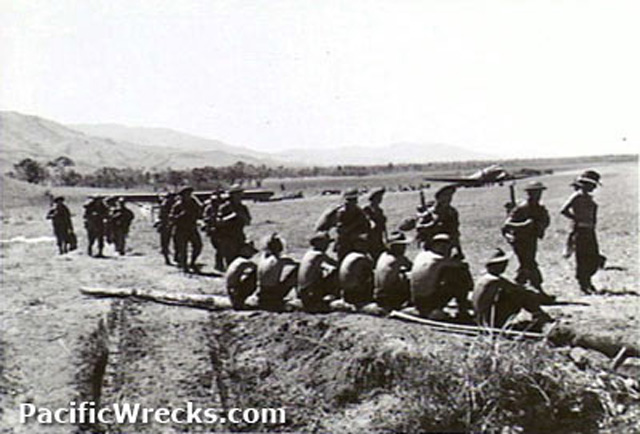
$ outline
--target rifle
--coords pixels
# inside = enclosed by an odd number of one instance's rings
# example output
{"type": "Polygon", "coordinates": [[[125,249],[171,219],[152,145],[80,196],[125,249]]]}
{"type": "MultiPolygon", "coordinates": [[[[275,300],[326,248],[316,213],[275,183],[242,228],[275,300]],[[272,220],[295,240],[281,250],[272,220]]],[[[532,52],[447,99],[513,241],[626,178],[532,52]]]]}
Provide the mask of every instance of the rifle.
{"type": "Polygon", "coordinates": [[[511,212],[516,206],[516,201],[515,184],[513,183],[509,185],[510,196],[510,200],[504,204],[504,206],[507,214],[508,216],[511,212]]]}
{"type": "Polygon", "coordinates": [[[426,211],[427,207],[423,189],[422,191],[421,189],[419,192],[419,195],[420,205],[418,209],[419,212],[423,212],[426,211]]]}

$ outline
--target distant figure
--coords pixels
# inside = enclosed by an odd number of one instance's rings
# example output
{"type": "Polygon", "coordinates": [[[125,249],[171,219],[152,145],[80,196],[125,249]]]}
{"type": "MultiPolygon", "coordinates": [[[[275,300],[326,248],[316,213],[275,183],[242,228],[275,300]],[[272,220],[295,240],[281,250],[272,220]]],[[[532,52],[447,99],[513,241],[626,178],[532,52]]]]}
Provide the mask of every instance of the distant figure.
{"type": "Polygon", "coordinates": [[[104,221],[104,235],[105,241],[109,244],[114,244],[115,240],[113,227],[112,216],[118,206],[117,202],[118,198],[117,196],[111,196],[103,200],[108,210],[107,215],[104,221]]]}
{"type": "Polygon", "coordinates": [[[179,196],[172,208],[170,216],[172,223],[175,227],[175,231],[174,240],[176,252],[176,257],[178,264],[184,272],[194,271],[198,274],[199,270],[196,261],[202,250],[202,242],[198,229],[197,222],[202,213],[202,205],[198,199],[192,195],[193,191],[193,187],[184,187],[179,192],[179,196]],[[191,258],[188,257],[188,248],[191,244],[191,258]]]}
{"type": "Polygon", "coordinates": [[[241,310],[245,308],[245,302],[247,298],[255,293],[257,288],[257,264],[250,259],[258,252],[252,243],[245,243],[240,250],[240,255],[231,262],[227,268],[225,277],[227,290],[234,309],[241,310]]]}
{"type": "Polygon", "coordinates": [[[439,189],[435,194],[435,202],[425,207],[426,211],[420,213],[416,224],[417,236],[418,240],[422,243],[429,243],[437,233],[445,233],[449,235],[454,252],[453,255],[463,261],[464,257],[460,243],[459,218],[458,210],[451,205],[456,188],[454,185],[448,185],[439,189]]]}
{"type": "Polygon", "coordinates": [[[125,254],[126,239],[128,235],[131,224],[134,218],[133,212],[127,207],[123,198],[119,197],[116,201],[116,207],[111,210],[110,216],[112,236],[116,251],[121,255],[125,254]]]}
{"type": "Polygon", "coordinates": [[[175,202],[175,193],[166,193],[161,196],[160,206],[157,221],[153,224],[160,236],[160,240],[161,252],[164,258],[166,265],[172,265],[170,258],[170,244],[174,228],[170,218],[171,210],[175,202]]]}
{"type": "Polygon", "coordinates": [[[537,247],[538,239],[542,239],[550,223],[549,215],[546,208],[540,201],[543,192],[546,188],[541,182],[533,181],[526,186],[527,199],[516,206],[511,212],[503,226],[503,233],[512,246],[520,264],[515,281],[521,285],[529,283],[542,294],[546,294],[542,288],[543,279],[536,260],[537,247]]]}
{"type": "Polygon", "coordinates": [[[298,263],[289,257],[282,256],[284,249],[284,244],[281,238],[275,233],[266,238],[263,242],[264,247],[258,259],[258,304],[260,308],[271,311],[281,311],[285,309],[285,298],[296,285],[297,281],[298,263]]]}
{"type": "Polygon", "coordinates": [[[572,236],[575,247],[576,263],[576,275],[581,291],[587,294],[592,294],[598,291],[593,285],[591,279],[598,269],[604,266],[606,258],[600,254],[596,234],[597,212],[597,206],[591,194],[600,183],[600,175],[596,171],[590,170],[583,173],[575,182],[578,189],[561,208],[561,214],[572,220],[573,224],[572,236]]]}
{"type": "Polygon", "coordinates": [[[430,242],[423,244],[423,249],[430,245],[429,250],[423,250],[415,258],[411,272],[410,282],[412,301],[421,316],[437,320],[450,318],[442,309],[454,298],[457,304],[457,319],[464,320],[470,317],[469,313],[470,305],[467,296],[473,288],[473,281],[467,265],[458,258],[451,256],[453,246],[449,234],[445,233],[435,234],[430,242]]]}
{"type": "Polygon", "coordinates": [[[369,220],[370,227],[368,236],[369,248],[369,252],[375,262],[376,261],[385,248],[385,240],[387,233],[386,223],[387,219],[380,205],[383,199],[385,192],[385,188],[379,188],[373,190],[369,195],[369,204],[364,207],[363,210],[369,220]]]}
{"type": "Polygon", "coordinates": [[[59,252],[59,254],[64,254],[74,249],[73,242],[75,235],[73,231],[73,226],[69,209],[64,203],[64,197],[58,196],[53,201],[52,207],[47,213],[46,218],[51,220],[59,252]]]}
{"type": "Polygon", "coordinates": [[[373,261],[371,257],[368,253],[368,240],[366,234],[362,234],[353,240],[351,245],[352,249],[344,258],[341,262],[339,268],[339,283],[342,299],[346,302],[359,308],[373,301],[373,292],[374,288],[373,275],[373,261]]]}
{"type": "Polygon", "coordinates": [[[388,238],[386,251],[383,251],[377,261],[374,272],[374,299],[379,306],[388,311],[399,309],[409,302],[411,297],[409,275],[412,267],[412,263],[405,255],[406,247],[409,242],[402,232],[392,232],[388,238]]]}
{"type": "Polygon", "coordinates": [[[223,199],[220,191],[215,191],[205,203],[203,214],[203,218],[205,226],[205,230],[215,251],[215,269],[219,271],[225,271],[225,263],[223,255],[221,251],[219,223],[219,210],[223,202],[223,199]]]}
{"type": "Polygon", "coordinates": [[[532,314],[534,322],[539,325],[552,319],[540,307],[545,298],[539,294],[528,290],[502,276],[507,266],[509,258],[500,248],[496,252],[486,263],[486,273],[479,278],[474,290],[472,298],[476,321],[480,325],[488,327],[502,328],[509,320],[524,309],[532,314]]]}
{"type": "Polygon", "coordinates": [[[244,190],[238,184],[231,187],[228,200],[221,204],[219,208],[218,217],[216,225],[216,235],[218,248],[224,260],[226,266],[232,262],[239,254],[239,251],[246,241],[244,230],[245,227],[251,224],[251,215],[248,209],[242,202],[242,195],[244,190]]]}
{"type": "Polygon", "coordinates": [[[345,192],[343,196],[344,200],[343,204],[326,210],[320,218],[316,225],[316,231],[329,231],[331,228],[336,227],[337,233],[335,248],[339,261],[342,261],[349,252],[354,251],[354,241],[363,235],[367,238],[370,228],[369,221],[365,213],[358,205],[358,193],[356,189],[351,189],[345,192]]]}
{"type": "Polygon", "coordinates": [[[91,196],[88,201],[84,203],[84,213],[83,217],[84,221],[84,225],[87,232],[88,242],[87,255],[92,256],[93,245],[97,242],[98,250],[96,257],[104,257],[103,253],[105,232],[105,224],[109,211],[102,198],[95,196],[91,196]]]}
{"type": "Polygon", "coordinates": [[[298,296],[302,303],[305,310],[309,312],[320,312],[329,310],[329,305],[324,298],[329,295],[336,297],[338,293],[338,276],[337,269],[338,265],[337,261],[326,253],[332,241],[333,241],[327,232],[318,232],[309,240],[311,247],[304,255],[301,261],[298,273],[298,296]]]}

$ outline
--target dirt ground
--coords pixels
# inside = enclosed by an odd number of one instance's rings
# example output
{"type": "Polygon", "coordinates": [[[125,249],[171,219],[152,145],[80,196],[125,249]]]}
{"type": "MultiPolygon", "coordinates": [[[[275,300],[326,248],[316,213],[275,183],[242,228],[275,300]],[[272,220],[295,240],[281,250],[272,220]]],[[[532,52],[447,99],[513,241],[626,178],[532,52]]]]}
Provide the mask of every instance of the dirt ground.
{"type": "MultiPolygon", "coordinates": [[[[139,207],[131,206],[136,215],[126,257],[119,257],[109,245],[104,259],[89,258],[85,253],[86,240],[81,221],[81,194],[69,188],[54,192],[68,195],[81,248],[61,257],[50,239],[35,243],[15,241],[15,237],[51,237],[50,225],[43,219],[47,206],[44,190],[25,186],[27,201],[18,192],[24,187],[6,182],[3,189],[2,229],[0,250],[2,269],[0,325],[0,433],[97,431],[105,427],[21,425],[17,419],[20,402],[53,408],[67,406],[71,400],[95,399],[104,404],[135,401],[150,407],[170,406],[187,401],[206,407],[251,406],[292,407],[291,423],[277,430],[317,432],[366,432],[379,409],[393,407],[394,395],[376,394],[363,399],[357,394],[378,384],[349,384],[350,370],[358,367],[348,355],[365,360],[368,349],[383,347],[392,352],[405,349],[463,351],[474,339],[437,333],[421,326],[386,319],[336,313],[312,316],[301,313],[279,314],[259,312],[212,312],[128,300],[96,299],[80,295],[80,286],[137,287],[184,293],[225,294],[222,279],[212,274],[213,251],[206,241],[202,257],[204,275],[188,275],[162,264],[157,238],[148,216],[139,207]],[[340,407],[321,407],[323,402],[339,402],[340,407]],[[264,400],[257,402],[255,390],[261,391],[264,400]],[[261,382],[269,377],[269,389],[261,382]]],[[[548,308],[552,315],[573,328],[636,343],[640,324],[638,270],[638,162],[595,166],[603,175],[603,186],[595,196],[600,206],[598,232],[601,249],[608,258],[609,269],[600,272],[593,281],[603,294],[594,296],[581,296],[573,277],[573,262],[560,256],[569,225],[557,212],[571,191],[568,184],[580,169],[568,170],[540,178],[549,187],[543,199],[552,214],[552,224],[540,248],[539,259],[548,291],[571,304],[548,308]]],[[[482,261],[498,246],[507,248],[498,231],[504,216],[502,205],[509,195],[504,187],[460,190],[453,202],[460,212],[463,246],[474,276],[480,274],[482,261]]],[[[298,201],[249,204],[254,219],[248,234],[255,239],[276,230],[287,240],[289,253],[297,259],[304,253],[306,238],[320,213],[337,199],[313,196],[298,201]]],[[[418,201],[417,192],[387,194],[383,204],[392,227],[414,212],[418,201]]],[[[167,432],[206,432],[213,428],[195,425],[162,427],[167,432]]],[[[620,372],[638,380],[638,360],[628,360],[620,372]]],[[[120,427],[121,432],[157,432],[158,426],[120,427]]],[[[266,430],[274,427],[214,427],[218,430],[266,430]]],[[[635,416],[620,413],[628,428],[640,422],[635,416]]],[[[569,350],[559,348],[558,355],[570,363],[569,350]]],[[[386,381],[374,368],[371,381],[386,381]]],[[[512,260],[508,273],[513,274],[516,268],[512,260]]],[[[589,355],[597,366],[601,358],[589,355]]]]}

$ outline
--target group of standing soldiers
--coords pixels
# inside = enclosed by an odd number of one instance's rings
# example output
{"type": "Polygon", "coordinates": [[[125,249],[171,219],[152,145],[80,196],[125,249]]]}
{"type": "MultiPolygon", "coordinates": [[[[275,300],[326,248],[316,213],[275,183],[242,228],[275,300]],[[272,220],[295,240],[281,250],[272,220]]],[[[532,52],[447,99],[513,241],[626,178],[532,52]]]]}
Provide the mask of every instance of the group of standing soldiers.
{"type": "Polygon", "coordinates": [[[93,257],[93,246],[97,245],[98,252],[95,257],[104,257],[103,251],[105,242],[114,244],[115,250],[121,255],[125,255],[126,241],[132,221],[134,220],[134,214],[126,205],[125,200],[121,197],[114,196],[104,199],[98,196],[92,196],[84,205],[84,212],[83,216],[85,228],[87,232],[88,240],[87,254],[93,257]]]}
{"type": "Polygon", "coordinates": [[[197,261],[203,246],[199,230],[199,219],[204,221],[204,230],[216,252],[216,261],[215,268],[220,271],[224,271],[234,259],[240,255],[240,251],[246,240],[244,232],[244,228],[251,223],[251,216],[248,209],[242,202],[243,189],[237,185],[232,187],[227,195],[220,191],[216,191],[203,203],[193,193],[193,187],[183,187],[177,194],[165,193],[161,199],[159,217],[155,224],[160,236],[161,250],[166,264],[171,265],[170,245],[173,240],[174,250],[173,259],[184,272],[199,272],[197,261]]]}
{"type": "MultiPolygon", "coordinates": [[[[234,307],[242,308],[250,295],[256,294],[258,306],[270,310],[284,309],[286,296],[294,289],[304,309],[313,313],[337,309],[385,311],[408,309],[422,316],[433,319],[451,318],[447,306],[455,299],[455,320],[466,321],[472,317],[482,325],[501,326],[511,317],[523,310],[530,312],[535,324],[552,320],[540,307],[555,299],[542,290],[543,277],[536,261],[537,241],[543,238],[550,221],[549,213],[541,202],[542,193],[546,188],[541,182],[531,182],[526,187],[527,198],[512,208],[502,228],[503,234],[512,246],[520,265],[514,282],[503,276],[510,257],[499,248],[485,263],[485,273],[474,282],[461,247],[458,212],[451,204],[456,186],[446,186],[437,191],[433,202],[420,207],[410,229],[405,225],[398,230],[388,233],[385,216],[381,206],[385,190],[378,189],[369,194],[369,204],[362,208],[358,205],[358,191],[350,190],[345,193],[343,203],[327,210],[318,221],[315,234],[309,239],[310,247],[299,263],[283,254],[284,241],[276,234],[268,236],[258,257],[254,245],[243,244],[240,255],[227,270],[227,287],[234,307]],[[415,229],[421,250],[412,262],[405,255],[408,239],[404,232],[415,229]],[[329,246],[335,241],[335,258],[329,252],[329,246]],[[335,229],[335,240],[329,234],[335,229]]],[[[574,226],[567,245],[576,253],[577,277],[581,290],[587,293],[595,292],[590,278],[605,261],[598,250],[595,234],[596,206],[590,193],[600,184],[598,172],[586,171],[571,184],[576,190],[560,212],[572,220],[574,226]]]]}

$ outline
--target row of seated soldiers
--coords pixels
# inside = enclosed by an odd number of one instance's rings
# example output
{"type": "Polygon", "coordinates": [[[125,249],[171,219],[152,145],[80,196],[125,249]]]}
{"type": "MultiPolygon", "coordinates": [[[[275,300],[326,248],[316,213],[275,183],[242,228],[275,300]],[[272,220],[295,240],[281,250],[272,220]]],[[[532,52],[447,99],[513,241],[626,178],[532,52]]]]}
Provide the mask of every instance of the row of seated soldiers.
{"type": "Polygon", "coordinates": [[[534,323],[539,325],[552,320],[540,307],[544,301],[543,297],[501,276],[508,264],[509,257],[499,249],[486,263],[486,272],[474,283],[467,264],[452,252],[454,244],[447,233],[435,234],[429,242],[425,242],[413,262],[405,256],[408,241],[403,232],[395,231],[388,235],[383,251],[375,262],[368,251],[369,241],[365,236],[356,237],[350,250],[340,261],[327,254],[333,240],[327,232],[318,232],[309,240],[310,248],[299,262],[283,254],[285,242],[276,234],[272,234],[264,241],[262,251],[258,252],[252,244],[246,243],[241,250],[241,255],[230,264],[226,274],[227,290],[234,308],[243,309],[255,304],[258,308],[274,311],[283,311],[299,303],[304,311],[315,313],[341,310],[380,314],[400,310],[430,319],[469,322],[473,319],[484,326],[501,327],[512,317],[523,310],[530,312],[534,323]],[[448,313],[448,304],[455,299],[455,316],[448,313]],[[294,291],[299,302],[289,300],[294,291]],[[247,301],[255,293],[257,300],[247,301]]]}

